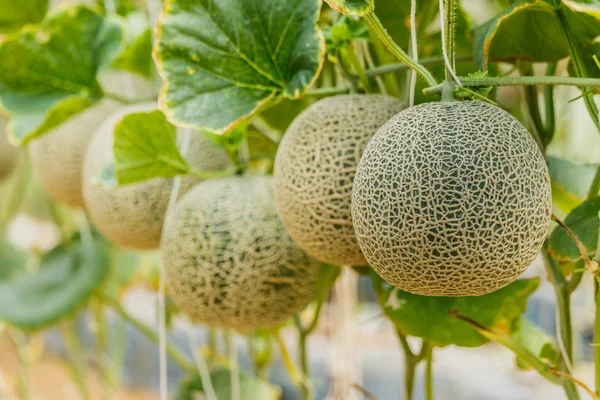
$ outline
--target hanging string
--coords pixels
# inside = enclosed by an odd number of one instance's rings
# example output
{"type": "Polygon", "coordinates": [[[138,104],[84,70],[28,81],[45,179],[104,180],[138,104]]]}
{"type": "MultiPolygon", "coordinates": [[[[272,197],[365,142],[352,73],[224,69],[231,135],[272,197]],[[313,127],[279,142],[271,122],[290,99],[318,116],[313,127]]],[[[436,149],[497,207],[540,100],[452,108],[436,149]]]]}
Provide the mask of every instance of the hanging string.
{"type": "MultiPolygon", "coordinates": [[[[166,323],[166,302],[165,298],[166,284],[166,273],[162,261],[159,266],[159,287],[158,300],[159,332],[159,353],[160,395],[160,400],[168,400],[168,377],[166,344],[167,340],[166,323]]],[[[181,184],[181,176],[176,176],[173,181],[173,184],[165,217],[162,230],[162,237],[167,230],[173,214],[175,210],[175,206],[178,198],[181,184]]],[[[191,129],[184,129],[180,150],[181,155],[185,158],[189,148],[191,137],[191,129]]]]}
{"type": "MultiPolygon", "coordinates": [[[[416,20],[416,4],[417,0],[411,0],[410,24],[411,46],[411,55],[414,61],[418,63],[418,45],[417,41],[416,20]]],[[[413,107],[415,103],[415,94],[416,88],[417,74],[415,70],[412,70],[411,75],[410,89],[409,96],[409,103],[410,107],[413,107]]]]}
{"type": "Polygon", "coordinates": [[[446,23],[445,18],[446,14],[445,5],[445,0],[439,0],[439,12],[440,16],[441,28],[442,50],[446,68],[455,82],[458,86],[462,87],[462,85],[456,74],[450,61],[447,49],[446,42],[446,38],[448,33],[446,31],[446,23]]]}

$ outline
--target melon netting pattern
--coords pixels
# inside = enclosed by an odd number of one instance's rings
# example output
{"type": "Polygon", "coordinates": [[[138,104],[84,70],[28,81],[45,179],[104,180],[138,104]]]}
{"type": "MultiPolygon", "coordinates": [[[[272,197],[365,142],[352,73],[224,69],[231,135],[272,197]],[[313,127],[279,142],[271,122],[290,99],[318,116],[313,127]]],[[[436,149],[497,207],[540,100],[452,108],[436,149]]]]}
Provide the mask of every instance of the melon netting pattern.
{"type": "Polygon", "coordinates": [[[489,103],[471,102],[427,103],[401,112],[381,128],[369,143],[360,162],[355,180],[352,199],[352,213],[358,241],[369,263],[383,279],[402,290],[422,295],[449,296],[482,295],[496,290],[515,280],[532,262],[540,250],[549,228],[551,213],[551,192],[549,175],[543,155],[526,129],[510,114],[489,103]]]}
{"type": "Polygon", "coordinates": [[[274,202],[272,178],[265,176],[247,176],[207,181],[196,186],[182,198],[168,227],[161,246],[163,262],[166,269],[169,293],[181,309],[187,313],[194,321],[218,328],[236,329],[242,331],[277,325],[303,309],[313,297],[321,265],[309,256],[294,243],[278,217],[274,202]]]}
{"type": "Polygon", "coordinates": [[[324,99],[314,104],[305,111],[291,124],[282,141],[275,161],[275,197],[279,213],[292,238],[308,253],[321,261],[341,265],[357,266],[366,264],[355,237],[350,211],[352,186],[358,163],[368,141],[384,123],[403,109],[403,105],[395,98],[379,95],[344,95],[324,99]]]}

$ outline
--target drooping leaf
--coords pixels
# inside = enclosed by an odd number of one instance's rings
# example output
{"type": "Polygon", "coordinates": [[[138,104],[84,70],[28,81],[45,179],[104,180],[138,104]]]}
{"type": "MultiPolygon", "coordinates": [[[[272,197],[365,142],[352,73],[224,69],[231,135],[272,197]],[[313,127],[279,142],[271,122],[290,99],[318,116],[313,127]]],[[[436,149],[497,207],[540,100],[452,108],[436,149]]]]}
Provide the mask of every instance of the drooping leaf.
{"type": "MultiPolygon", "coordinates": [[[[596,197],[585,201],[568,215],[564,222],[575,234],[582,243],[591,258],[595,255],[597,246],[600,223],[599,215],[600,211],[600,197],[596,197]]],[[[583,258],[576,244],[564,230],[559,227],[552,232],[548,245],[548,253],[559,262],[574,262],[583,258]]]]}
{"type": "Polygon", "coordinates": [[[352,16],[357,17],[363,16],[373,11],[375,7],[374,0],[324,0],[329,4],[331,8],[343,14],[352,16]]]}
{"type": "Polygon", "coordinates": [[[599,165],[595,164],[588,164],[578,163],[556,157],[550,156],[547,159],[549,172],[553,183],[557,183],[582,201],[587,195],[597,169],[599,165]]]}
{"type": "Polygon", "coordinates": [[[14,118],[11,123],[11,130],[16,142],[23,143],[48,131],[91,105],[102,96],[102,90],[96,78],[97,73],[110,65],[112,59],[120,47],[121,29],[119,25],[108,20],[91,10],[82,6],[68,6],[50,15],[38,26],[26,27],[19,34],[0,43],[0,102],[14,118]]]}
{"type": "Polygon", "coordinates": [[[21,0],[17,1],[13,0],[0,0],[0,33],[8,33],[13,32],[25,25],[39,23],[44,17],[48,9],[49,0],[21,0]]]}
{"type": "Polygon", "coordinates": [[[396,325],[403,332],[408,335],[427,339],[437,346],[446,346],[451,344],[468,347],[476,347],[489,342],[469,325],[450,316],[449,312],[455,310],[485,326],[494,327],[510,333],[516,327],[521,315],[525,310],[528,297],[536,290],[539,284],[539,279],[518,280],[495,292],[477,297],[433,297],[416,295],[391,287],[386,288],[383,294],[385,301],[384,310],[386,314],[396,325]]]}
{"type": "Polygon", "coordinates": [[[120,52],[114,59],[112,65],[114,68],[138,74],[147,78],[151,77],[153,67],[152,52],[152,31],[148,24],[147,19],[143,12],[132,12],[127,15],[124,25],[125,27],[125,36],[124,45],[120,52]]]}
{"type": "MultiPolygon", "coordinates": [[[[519,323],[516,331],[512,335],[515,340],[543,361],[553,366],[557,366],[559,359],[559,353],[554,344],[553,338],[537,325],[522,317],[519,323]]],[[[519,369],[528,369],[526,364],[524,363],[517,357],[516,361],[519,369]]]]}
{"type": "MultiPolygon", "coordinates": [[[[240,372],[240,400],[280,400],[282,392],[280,388],[269,383],[258,379],[244,372],[240,372]]],[[[210,377],[216,396],[220,400],[232,400],[232,395],[231,374],[229,370],[221,367],[210,372],[210,377]]],[[[204,393],[204,387],[199,376],[194,376],[182,382],[173,400],[192,400],[196,398],[197,394],[204,393]]]]}
{"type": "Polygon", "coordinates": [[[18,277],[26,272],[26,267],[29,256],[27,253],[16,248],[4,239],[0,237],[0,283],[4,281],[9,281],[18,277]]]}
{"type": "Polygon", "coordinates": [[[35,330],[53,323],[70,314],[89,298],[93,291],[99,287],[107,276],[109,271],[109,258],[103,244],[84,246],[81,242],[77,241],[66,246],[58,246],[42,258],[40,269],[36,273],[23,275],[14,280],[0,282],[0,319],[23,330],[35,330]]]}
{"type": "Polygon", "coordinates": [[[485,69],[489,60],[506,60],[523,59],[536,62],[549,62],[556,61],[569,55],[569,49],[568,42],[556,13],[557,7],[561,8],[565,15],[573,34],[576,46],[584,47],[600,34],[600,20],[586,9],[576,7],[571,4],[555,4],[546,0],[522,0],[514,3],[507,8],[494,18],[478,27],[473,31],[474,37],[474,56],[477,66],[481,69],[485,69]]]}
{"type": "Polygon", "coordinates": [[[161,108],[169,120],[175,124],[220,133],[228,131],[234,126],[263,108],[283,97],[292,99],[299,98],[316,80],[324,58],[324,40],[316,24],[319,14],[320,0],[290,0],[286,1],[254,0],[233,0],[226,2],[211,0],[168,0],[165,5],[163,16],[158,24],[155,56],[159,70],[164,80],[161,95],[161,108]]]}
{"type": "Polygon", "coordinates": [[[139,112],[128,114],[115,125],[114,136],[114,170],[118,184],[128,184],[143,181],[147,179],[161,177],[171,177],[187,173],[190,167],[186,160],[180,154],[176,139],[176,128],[168,122],[161,111],[156,110],[149,112],[139,112]]]}

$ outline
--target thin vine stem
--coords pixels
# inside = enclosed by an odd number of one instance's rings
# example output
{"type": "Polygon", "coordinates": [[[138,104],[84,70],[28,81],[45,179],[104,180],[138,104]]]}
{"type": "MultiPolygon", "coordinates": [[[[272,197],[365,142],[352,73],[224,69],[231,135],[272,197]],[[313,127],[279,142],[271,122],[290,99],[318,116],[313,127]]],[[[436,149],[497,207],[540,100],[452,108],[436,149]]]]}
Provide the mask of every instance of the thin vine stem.
{"type": "Polygon", "coordinates": [[[67,351],[67,358],[71,373],[78,389],[82,400],[86,400],[90,398],[86,381],[86,363],[82,347],[77,333],[75,329],[75,321],[69,320],[65,321],[61,327],[61,331],[64,344],[67,351]]]}
{"type": "MultiPolygon", "coordinates": [[[[101,295],[102,301],[107,304],[122,318],[137,329],[142,334],[151,341],[157,345],[159,344],[159,338],[156,332],[145,324],[130,314],[114,299],[106,295],[101,295]]],[[[182,369],[189,373],[195,373],[196,369],[194,365],[183,352],[168,342],[166,344],[166,352],[182,369]]]]}
{"type": "MultiPolygon", "coordinates": [[[[526,111],[529,118],[530,126],[532,135],[543,153],[545,153],[545,148],[546,142],[544,139],[545,131],[540,112],[537,87],[535,86],[524,86],[523,89],[526,111]]],[[[522,75],[526,76],[529,75],[533,75],[533,67],[531,63],[522,62],[518,62],[517,65],[522,75]]]]}
{"type": "MultiPolygon", "coordinates": [[[[545,146],[551,141],[554,136],[555,130],[555,115],[554,92],[554,86],[550,85],[546,85],[544,88],[544,107],[545,113],[544,134],[543,137],[545,146]]],[[[557,63],[548,63],[545,72],[545,76],[555,76],[557,67],[557,63]]]]}
{"type": "Polygon", "coordinates": [[[425,396],[426,400],[434,400],[433,381],[433,347],[429,346],[427,353],[425,356],[426,363],[425,374],[425,396]]]}
{"type": "Polygon", "coordinates": [[[415,71],[431,86],[436,86],[437,82],[431,73],[421,64],[415,61],[405,52],[400,47],[391,37],[388,33],[379,19],[374,12],[370,12],[364,17],[371,26],[377,35],[391,53],[410,68],[415,71]]]}
{"type": "Polygon", "coordinates": [[[598,262],[590,260],[585,247],[581,241],[571,229],[563,222],[559,218],[552,214],[552,221],[556,222],[567,234],[574,242],[578,248],[587,267],[594,276],[598,279],[598,262]]]}

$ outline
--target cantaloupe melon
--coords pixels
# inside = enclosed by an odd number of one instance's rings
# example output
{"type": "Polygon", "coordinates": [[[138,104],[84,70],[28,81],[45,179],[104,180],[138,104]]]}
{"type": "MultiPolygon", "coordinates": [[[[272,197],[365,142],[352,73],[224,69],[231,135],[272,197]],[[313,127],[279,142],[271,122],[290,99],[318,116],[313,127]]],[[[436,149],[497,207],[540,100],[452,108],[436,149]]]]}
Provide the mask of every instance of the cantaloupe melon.
{"type": "Polygon", "coordinates": [[[513,281],[530,265],[540,250],[549,228],[551,213],[551,191],[548,170],[542,153],[526,129],[510,114],[488,103],[468,101],[431,103],[423,104],[401,112],[382,127],[367,145],[358,167],[352,194],[352,216],[359,244],[368,262],[383,279],[402,290],[422,295],[439,296],[471,296],[485,294],[499,289],[513,281]]]}
{"type": "Polygon", "coordinates": [[[18,148],[14,146],[8,142],[7,133],[7,121],[0,116],[0,181],[6,179],[13,171],[17,163],[19,152],[18,148]]]}
{"type": "Polygon", "coordinates": [[[279,147],[274,170],[275,196],[279,213],[292,238],[310,255],[324,262],[340,265],[356,266],[367,264],[356,240],[350,212],[352,184],[358,163],[367,143],[380,127],[404,107],[396,98],[380,95],[340,95],[316,102],[296,118],[287,131],[279,147]]]}
{"type": "MultiPolygon", "coordinates": [[[[114,188],[106,188],[94,183],[104,168],[112,162],[113,133],[115,124],[129,113],[155,110],[157,106],[153,102],[125,107],[108,118],[95,133],[90,143],[85,159],[83,189],[85,205],[94,224],[112,242],[126,248],[145,250],[154,249],[159,247],[163,223],[168,204],[173,183],[173,179],[160,178],[114,188]]],[[[193,132],[191,138],[186,160],[195,168],[205,171],[217,171],[231,166],[230,160],[224,149],[215,145],[200,132],[193,132]]],[[[201,180],[191,176],[184,176],[181,181],[180,196],[201,180]]]]}
{"type": "Polygon", "coordinates": [[[273,194],[272,178],[267,176],[243,176],[202,182],[186,194],[178,204],[175,212],[167,227],[161,246],[162,257],[166,273],[169,293],[179,307],[195,321],[216,328],[236,329],[241,331],[276,326],[303,309],[313,296],[321,265],[309,256],[294,243],[277,215],[273,194]]]}
{"type": "Polygon", "coordinates": [[[72,207],[83,207],[82,180],[84,156],[91,138],[100,125],[114,112],[123,105],[111,100],[101,100],[100,102],[67,120],[66,122],[39,138],[32,140],[29,146],[29,153],[35,174],[44,190],[55,200],[66,204],[72,207]]]}

